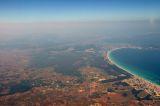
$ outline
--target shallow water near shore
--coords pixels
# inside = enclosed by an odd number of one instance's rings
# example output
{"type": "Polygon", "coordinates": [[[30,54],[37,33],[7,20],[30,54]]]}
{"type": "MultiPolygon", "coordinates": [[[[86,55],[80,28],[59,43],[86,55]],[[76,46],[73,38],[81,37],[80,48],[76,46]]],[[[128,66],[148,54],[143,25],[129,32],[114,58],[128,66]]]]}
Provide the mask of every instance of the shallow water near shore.
{"type": "Polygon", "coordinates": [[[122,68],[133,74],[143,78],[157,85],[160,85],[160,50],[154,49],[146,49],[128,48],[124,48],[120,49],[117,49],[110,52],[109,55],[110,60],[116,65],[117,65],[122,68]]]}

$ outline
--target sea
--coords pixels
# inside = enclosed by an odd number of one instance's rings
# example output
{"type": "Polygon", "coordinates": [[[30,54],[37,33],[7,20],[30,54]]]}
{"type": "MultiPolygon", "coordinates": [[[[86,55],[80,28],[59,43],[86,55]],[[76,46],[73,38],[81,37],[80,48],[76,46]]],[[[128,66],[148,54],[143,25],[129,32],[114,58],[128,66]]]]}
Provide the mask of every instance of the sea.
{"type": "Polygon", "coordinates": [[[129,72],[130,73],[140,77],[151,82],[152,83],[157,84],[155,85],[160,85],[160,51],[159,49],[147,48],[142,49],[136,48],[119,48],[121,49],[117,49],[110,51],[108,55],[111,61],[116,65],[129,72]]]}

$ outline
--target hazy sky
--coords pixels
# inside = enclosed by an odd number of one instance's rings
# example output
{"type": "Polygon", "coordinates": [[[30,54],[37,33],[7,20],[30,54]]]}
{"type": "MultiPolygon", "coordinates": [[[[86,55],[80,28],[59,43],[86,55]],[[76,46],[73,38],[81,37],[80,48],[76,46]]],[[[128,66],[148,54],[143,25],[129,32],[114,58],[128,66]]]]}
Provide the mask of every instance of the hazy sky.
{"type": "Polygon", "coordinates": [[[104,36],[108,36],[112,35],[116,36],[125,35],[130,36],[143,34],[155,32],[160,32],[159,27],[160,29],[160,0],[0,0],[0,39],[8,37],[13,38],[16,36],[23,36],[27,35],[29,37],[35,35],[43,35],[66,36],[104,36]]]}
{"type": "Polygon", "coordinates": [[[159,15],[160,9],[160,0],[0,0],[0,22],[29,22],[56,21],[85,21],[110,20],[114,21],[114,20],[118,21],[125,20],[150,20],[151,22],[155,20],[160,18],[160,13],[159,15]]]}

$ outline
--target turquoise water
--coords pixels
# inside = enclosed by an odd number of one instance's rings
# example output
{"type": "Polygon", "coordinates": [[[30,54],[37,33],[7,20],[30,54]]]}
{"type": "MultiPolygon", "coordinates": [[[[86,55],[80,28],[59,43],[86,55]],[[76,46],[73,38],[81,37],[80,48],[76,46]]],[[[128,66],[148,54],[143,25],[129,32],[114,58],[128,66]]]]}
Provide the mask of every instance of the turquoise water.
{"type": "Polygon", "coordinates": [[[110,52],[109,55],[110,59],[116,64],[126,70],[132,73],[133,74],[138,75],[138,76],[143,78],[149,81],[158,85],[160,85],[160,50],[154,49],[144,49],[126,48],[121,48],[123,49],[118,49],[110,52]]]}

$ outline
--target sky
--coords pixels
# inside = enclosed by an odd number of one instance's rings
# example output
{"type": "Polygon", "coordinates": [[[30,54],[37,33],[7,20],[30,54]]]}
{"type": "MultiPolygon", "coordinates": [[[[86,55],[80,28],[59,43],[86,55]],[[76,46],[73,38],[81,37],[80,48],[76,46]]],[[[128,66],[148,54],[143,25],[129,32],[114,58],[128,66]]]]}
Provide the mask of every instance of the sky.
{"type": "Polygon", "coordinates": [[[159,20],[160,18],[160,13],[159,15],[160,9],[160,0],[0,0],[0,22],[48,22],[53,21],[51,22],[62,21],[116,21],[137,20],[149,20],[151,23],[155,20],[159,20]]]}
{"type": "Polygon", "coordinates": [[[44,35],[49,34],[47,35],[62,36],[76,36],[74,37],[81,36],[111,36],[109,35],[116,36],[131,36],[139,34],[153,33],[160,33],[160,4],[160,0],[0,0],[0,39],[5,38],[10,38],[10,39],[21,36],[25,36],[25,35],[29,37],[37,35],[44,35]]]}

